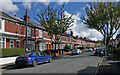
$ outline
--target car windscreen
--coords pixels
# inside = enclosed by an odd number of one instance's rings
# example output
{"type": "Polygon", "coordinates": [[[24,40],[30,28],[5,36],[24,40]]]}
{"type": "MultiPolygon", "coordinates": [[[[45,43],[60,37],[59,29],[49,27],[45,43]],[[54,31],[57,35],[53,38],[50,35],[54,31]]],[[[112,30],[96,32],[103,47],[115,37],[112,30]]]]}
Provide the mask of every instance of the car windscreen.
{"type": "Polygon", "coordinates": [[[71,50],[73,51],[77,51],[79,49],[73,49],[75,50],[71,50]]]}

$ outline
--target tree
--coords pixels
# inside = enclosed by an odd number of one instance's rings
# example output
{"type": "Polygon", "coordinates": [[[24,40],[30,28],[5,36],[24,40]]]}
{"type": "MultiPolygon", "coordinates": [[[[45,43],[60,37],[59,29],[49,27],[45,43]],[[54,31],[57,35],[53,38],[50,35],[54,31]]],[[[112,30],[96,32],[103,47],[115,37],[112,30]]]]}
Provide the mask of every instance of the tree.
{"type": "Polygon", "coordinates": [[[49,7],[45,9],[40,11],[41,12],[37,14],[38,18],[33,17],[45,28],[46,32],[48,32],[48,34],[53,44],[55,44],[55,47],[54,56],[56,56],[56,43],[57,45],[60,41],[61,36],[66,30],[67,32],[67,29],[71,27],[73,24],[71,24],[75,21],[72,19],[73,14],[69,16],[67,16],[63,10],[64,6],[63,4],[62,7],[62,8],[58,10],[59,9],[55,9],[51,8],[48,6],[49,7]]]}
{"type": "Polygon", "coordinates": [[[107,53],[108,45],[110,40],[113,36],[118,30],[120,27],[120,3],[118,2],[119,3],[111,2],[104,2],[106,3],[101,2],[95,3],[96,2],[92,3],[89,3],[90,7],[85,6],[87,7],[85,9],[86,13],[87,16],[86,17],[82,15],[81,20],[82,18],[83,23],[87,25],[88,28],[95,29],[103,35],[105,42],[104,40],[106,47],[106,51],[105,51],[107,55],[107,53]]]}

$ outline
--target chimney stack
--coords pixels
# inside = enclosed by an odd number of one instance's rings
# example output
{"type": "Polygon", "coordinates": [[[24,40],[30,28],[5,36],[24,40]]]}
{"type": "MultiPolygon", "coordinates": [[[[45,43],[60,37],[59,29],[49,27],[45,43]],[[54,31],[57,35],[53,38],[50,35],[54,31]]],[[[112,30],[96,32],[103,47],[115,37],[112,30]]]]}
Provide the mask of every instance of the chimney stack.
{"type": "Polygon", "coordinates": [[[78,35],[76,35],[77,40],[78,39],[78,35]]]}
{"type": "Polygon", "coordinates": [[[16,13],[14,16],[17,17],[16,13]]]}
{"type": "Polygon", "coordinates": [[[71,36],[73,36],[73,31],[71,31],[71,36]]]}
{"type": "Polygon", "coordinates": [[[30,22],[30,18],[28,14],[27,9],[26,10],[24,17],[25,22],[27,19],[27,22],[30,22]]]}

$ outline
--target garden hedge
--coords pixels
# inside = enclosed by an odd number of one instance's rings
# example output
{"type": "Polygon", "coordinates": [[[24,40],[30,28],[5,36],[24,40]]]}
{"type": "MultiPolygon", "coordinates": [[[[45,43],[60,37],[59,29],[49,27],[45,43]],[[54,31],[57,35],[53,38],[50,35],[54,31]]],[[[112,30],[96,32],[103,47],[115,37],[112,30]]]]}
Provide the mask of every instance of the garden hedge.
{"type": "Polygon", "coordinates": [[[21,48],[8,48],[10,49],[6,48],[7,49],[3,48],[2,51],[2,57],[8,57],[15,56],[19,56],[25,53],[25,49],[21,48]]]}

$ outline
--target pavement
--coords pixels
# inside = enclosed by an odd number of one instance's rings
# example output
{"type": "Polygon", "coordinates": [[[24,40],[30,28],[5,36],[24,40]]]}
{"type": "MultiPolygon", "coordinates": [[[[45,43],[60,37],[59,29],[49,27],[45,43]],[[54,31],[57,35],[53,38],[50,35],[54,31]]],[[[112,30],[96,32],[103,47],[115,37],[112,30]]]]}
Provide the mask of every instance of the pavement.
{"type": "Polygon", "coordinates": [[[12,57],[0,58],[0,67],[1,65],[5,65],[9,64],[14,63],[16,59],[18,56],[14,57],[12,57]]]}
{"type": "Polygon", "coordinates": [[[72,74],[78,74],[76,75],[86,74],[84,73],[91,75],[89,74],[94,75],[95,72],[97,68],[98,63],[101,61],[102,57],[98,56],[93,56],[94,53],[92,52],[84,52],[83,54],[79,55],[66,55],[58,58],[60,58],[59,60],[55,59],[50,63],[42,63],[40,64],[36,67],[32,67],[30,66],[26,67],[22,67],[14,66],[14,64],[10,66],[11,65],[9,65],[2,69],[3,75],[9,74],[7,75],[14,73],[14,74],[17,73],[25,74],[27,73],[31,74],[36,73],[34,74],[45,73],[52,73],[56,74],[57,72],[57,74],[61,73],[64,74],[62,73],[67,74],[65,73],[69,74],[67,73],[72,74]],[[9,68],[10,67],[12,68],[9,68]]]}
{"type": "Polygon", "coordinates": [[[115,55],[111,54],[110,56],[106,57],[104,57],[103,61],[102,61],[96,74],[97,75],[103,75],[107,74],[114,75],[120,75],[120,58],[116,57],[115,55]]]}

